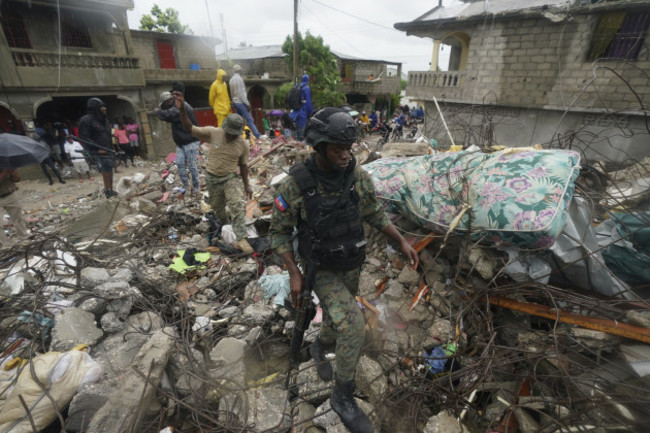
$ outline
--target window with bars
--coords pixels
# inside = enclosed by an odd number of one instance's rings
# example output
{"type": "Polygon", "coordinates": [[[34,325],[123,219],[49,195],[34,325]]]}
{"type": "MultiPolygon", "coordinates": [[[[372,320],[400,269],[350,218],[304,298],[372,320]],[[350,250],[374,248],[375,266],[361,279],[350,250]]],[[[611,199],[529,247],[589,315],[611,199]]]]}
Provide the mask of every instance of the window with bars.
{"type": "Polygon", "coordinates": [[[77,17],[72,14],[66,14],[61,17],[61,41],[63,46],[87,48],[92,48],[92,44],[87,26],[77,17]]]}
{"type": "Polygon", "coordinates": [[[8,45],[15,48],[25,48],[29,49],[32,48],[28,34],[21,16],[4,8],[0,19],[8,45]]]}
{"type": "Polygon", "coordinates": [[[646,12],[614,12],[601,16],[595,30],[588,55],[588,60],[605,59],[625,59],[632,60],[636,59],[645,38],[650,20],[650,13],[646,12]]]}

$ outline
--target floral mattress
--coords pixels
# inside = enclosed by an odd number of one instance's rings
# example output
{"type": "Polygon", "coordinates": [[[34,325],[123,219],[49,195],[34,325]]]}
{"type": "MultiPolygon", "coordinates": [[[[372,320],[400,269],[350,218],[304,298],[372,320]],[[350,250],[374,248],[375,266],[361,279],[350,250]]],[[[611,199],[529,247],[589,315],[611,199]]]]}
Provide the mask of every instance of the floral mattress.
{"type": "Polygon", "coordinates": [[[579,173],[579,154],[573,151],[508,149],[500,152],[489,154],[465,151],[407,158],[390,158],[378,160],[364,166],[373,178],[377,196],[381,199],[387,212],[392,216],[403,215],[429,230],[446,233],[451,229],[461,233],[470,232],[471,239],[498,245],[514,245],[526,248],[549,248],[564,228],[566,210],[573,196],[575,180],[579,173]]]}

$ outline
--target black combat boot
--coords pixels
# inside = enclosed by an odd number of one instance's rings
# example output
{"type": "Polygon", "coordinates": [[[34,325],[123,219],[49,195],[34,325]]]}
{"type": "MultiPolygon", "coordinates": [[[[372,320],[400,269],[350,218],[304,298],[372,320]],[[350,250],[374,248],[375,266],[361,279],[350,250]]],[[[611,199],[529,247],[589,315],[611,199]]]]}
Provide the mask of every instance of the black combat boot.
{"type": "Polygon", "coordinates": [[[336,412],[346,428],[353,433],[374,433],[374,428],[369,419],[359,407],[354,399],[353,393],[355,384],[353,380],[345,382],[341,382],[337,379],[335,382],[335,386],[331,395],[330,402],[332,409],[336,412]]]}
{"type": "Polygon", "coordinates": [[[333,377],[333,370],[331,364],[325,355],[325,346],[318,337],[309,347],[309,351],[312,358],[316,363],[317,368],[317,372],[320,379],[324,381],[331,381],[333,377]]]}

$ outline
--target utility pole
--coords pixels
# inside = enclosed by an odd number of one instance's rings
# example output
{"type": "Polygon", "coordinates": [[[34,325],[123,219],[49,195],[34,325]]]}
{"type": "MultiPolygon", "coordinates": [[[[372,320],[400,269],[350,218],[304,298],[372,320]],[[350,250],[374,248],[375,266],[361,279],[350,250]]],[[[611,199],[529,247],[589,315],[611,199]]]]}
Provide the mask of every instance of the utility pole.
{"type": "Polygon", "coordinates": [[[208,4],[208,0],[205,0],[205,4],[206,12],[210,29],[210,34],[213,39],[214,37],[214,33],[211,19],[208,4]]]}
{"type": "Polygon", "coordinates": [[[294,0],[294,23],[293,46],[293,71],[294,85],[298,83],[298,79],[299,73],[298,69],[299,67],[299,61],[298,38],[298,0],[294,0]]]}
{"type": "Polygon", "coordinates": [[[224,48],[223,51],[224,55],[226,53],[228,49],[227,44],[227,38],[226,31],[224,25],[224,20],[223,13],[220,13],[220,20],[222,31],[222,36],[223,40],[222,43],[224,48]]]}

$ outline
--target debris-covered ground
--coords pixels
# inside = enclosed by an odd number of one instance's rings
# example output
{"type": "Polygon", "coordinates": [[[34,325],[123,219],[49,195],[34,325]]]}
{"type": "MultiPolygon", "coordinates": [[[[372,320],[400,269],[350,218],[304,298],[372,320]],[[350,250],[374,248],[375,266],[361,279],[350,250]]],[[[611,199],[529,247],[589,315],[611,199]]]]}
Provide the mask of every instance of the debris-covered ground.
{"type": "MultiPolygon", "coordinates": [[[[104,200],[97,183],[80,187],[74,179],[54,193],[24,181],[21,186],[32,237],[0,252],[2,283],[0,290],[0,432],[288,432],[346,432],[328,403],[332,384],[320,381],[307,354],[290,382],[297,385],[299,397],[290,402],[285,384],[293,318],[284,305],[289,283],[267,237],[274,187],[285,175],[283,171],[310,153],[303,144],[275,139],[252,151],[250,167],[254,198],[246,207],[254,255],[244,256],[230,246],[228,226],[220,227],[202,196],[183,196],[173,164],[144,162],[115,177],[119,198],[104,200]]],[[[566,222],[552,247],[523,248],[515,242],[498,242],[470,227],[463,231],[461,217],[447,230],[406,215],[393,215],[395,222],[420,253],[420,269],[409,271],[397,249],[382,235],[368,227],[368,257],[362,271],[358,302],[367,320],[367,342],[356,376],[360,404],[380,432],[570,432],[647,431],[650,420],[650,308],[648,299],[650,259],[648,163],[642,162],[613,171],[602,164],[581,168],[570,204],[563,210],[566,222]]],[[[427,154],[426,144],[386,145],[382,155],[427,154]]],[[[361,163],[382,157],[359,145],[356,157],[361,163]]],[[[322,315],[318,313],[306,335],[306,345],[316,337],[322,315]]],[[[436,175],[451,181],[455,172],[451,169],[436,175]]],[[[473,183],[468,175],[459,181],[473,183]]]]}

